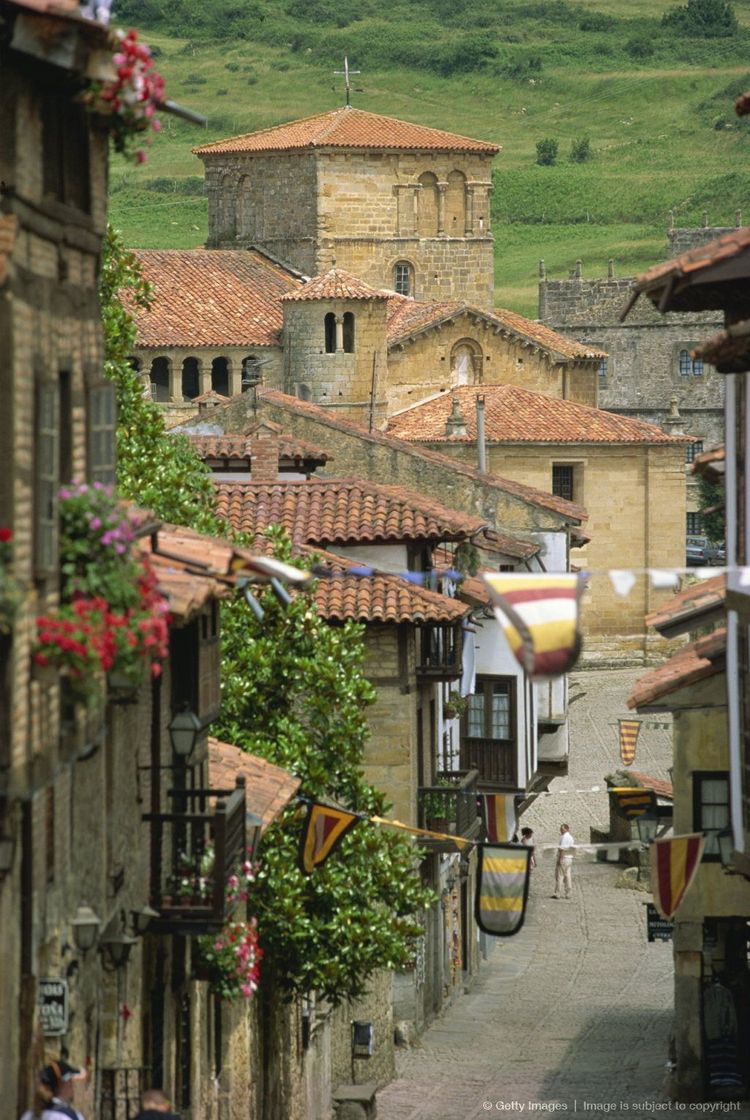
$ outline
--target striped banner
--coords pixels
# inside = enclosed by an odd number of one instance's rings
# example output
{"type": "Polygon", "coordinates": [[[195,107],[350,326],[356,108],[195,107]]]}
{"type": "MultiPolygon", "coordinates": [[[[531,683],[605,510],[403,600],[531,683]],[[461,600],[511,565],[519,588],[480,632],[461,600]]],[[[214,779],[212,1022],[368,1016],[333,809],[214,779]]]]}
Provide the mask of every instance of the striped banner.
{"type": "Polygon", "coordinates": [[[629,819],[633,819],[655,811],[657,802],[654,790],[638,787],[611,787],[608,792],[614,796],[616,806],[620,813],[629,819]]]}
{"type": "Polygon", "coordinates": [[[618,721],[619,727],[619,737],[620,753],[623,764],[627,766],[631,765],[635,758],[636,746],[641,724],[640,720],[626,719],[621,719],[618,721]]]}
{"type": "Polygon", "coordinates": [[[510,936],[518,933],[523,924],[529,887],[531,848],[522,845],[508,844],[480,844],[475,909],[477,925],[483,932],[495,936],[510,936]]]}
{"type": "Polygon", "coordinates": [[[514,655],[532,680],[540,680],[558,677],[572,668],[578,657],[581,642],[578,625],[581,579],[577,573],[548,574],[483,573],[482,577],[489,589],[496,617],[514,655]]]}
{"type": "Polygon", "coordinates": [[[702,832],[664,839],[654,840],[650,847],[651,883],[654,902],[657,910],[664,919],[670,920],[681,904],[694,878],[702,857],[705,841],[702,832]]]}
{"type": "Polygon", "coordinates": [[[312,801],[308,806],[305,823],[301,835],[299,853],[299,865],[304,874],[309,875],[316,868],[322,865],[342,838],[360,819],[357,815],[312,801]]]}
{"type": "Polygon", "coordinates": [[[481,799],[487,839],[490,843],[503,843],[511,840],[517,828],[517,820],[515,804],[515,794],[493,794],[485,793],[480,795],[481,799]]]}

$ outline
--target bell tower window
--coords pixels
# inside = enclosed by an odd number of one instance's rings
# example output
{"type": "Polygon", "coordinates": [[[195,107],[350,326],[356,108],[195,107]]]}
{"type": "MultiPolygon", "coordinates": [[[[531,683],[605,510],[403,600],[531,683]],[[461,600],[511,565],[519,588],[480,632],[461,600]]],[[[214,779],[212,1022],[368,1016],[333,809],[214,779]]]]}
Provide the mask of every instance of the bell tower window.
{"type": "Polygon", "coordinates": [[[350,312],[346,312],[343,316],[343,346],[344,352],[349,353],[354,352],[355,342],[355,319],[354,314],[350,312]]]}
{"type": "Polygon", "coordinates": [[[325,316],[324,322],[325,340],[325,353],[335,353],[336,349],[336,315],[332,312],[328,312],[325,316]]]}
{"type": "Polygon", "coordinates": [[[394,289],[398,294],[406,296],[413,296],[414,292],[414,272],[410,263],[405,261],[398,261],[394,267],[394,289]]]}

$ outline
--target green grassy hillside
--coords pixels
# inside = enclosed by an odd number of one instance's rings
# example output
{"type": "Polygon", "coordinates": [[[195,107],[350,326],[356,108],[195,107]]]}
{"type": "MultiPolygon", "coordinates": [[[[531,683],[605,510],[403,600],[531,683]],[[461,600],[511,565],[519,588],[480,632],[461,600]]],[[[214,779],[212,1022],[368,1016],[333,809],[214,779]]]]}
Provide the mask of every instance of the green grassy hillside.
{"type": "Polygon", "coordinates": [[[660,23],[667,4],[659,0],[604,0],[524,2],[517,0],[395,0],[387,7],[372,0],[349,0],[342,14],[332,0],[126,0],[118,7],[120,22],[135,21],[156,50],[170,96],[209,118],[205,130],[166,118],[142,168],[114,161],[111,179],[111,217],[136,247],[188,247],[201,245],[206,235],[206,204],[202,189],[202,165],[189,151],[193,145],[342,105],[342,80],[332,75],[348,52],[351,66],[361,70],[353,100],[359,107],[495,141],[504,147],[497,160],[493,204],[498,302],[528,314],[535,312],[538,259],[545,258],[549,275],[564,276],[577,258],[583,259],[584,275],[600,275],[614,256],[619,276],[630,274],[663,255],[668,210],[673,210],[678,224],[698,224],[706,210],[711,224],[733,224],[735,209],[743,208],[750,222],[749,127],[733,115],[733,97],[750,86],[750,0],[734,5],[740,28],[728,38],[698,38],[680,34],[660,23]],[[536,143],[545,137],[557,140],[560,152],[555,166],[536,165],[536,143]],[[568,161],[572,142],[588,136],[593,158],[581,165],[568,161]]]}

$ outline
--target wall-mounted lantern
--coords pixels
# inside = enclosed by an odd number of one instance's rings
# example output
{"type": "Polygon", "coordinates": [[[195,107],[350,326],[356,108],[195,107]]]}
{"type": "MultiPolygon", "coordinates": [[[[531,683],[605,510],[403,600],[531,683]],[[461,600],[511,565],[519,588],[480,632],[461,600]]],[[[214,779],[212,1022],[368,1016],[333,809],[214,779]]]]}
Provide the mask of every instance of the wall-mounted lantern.
{"type": "Polygon", "coordinates": [[[73,940],[77,950],[85,953],[95,946],[102,921],[88,904],[80,904],[71,923],[73,940]]]}
{"type": "Polygon", "coordinates": [[[179,757],[187,760],[193,752],[202,728],[200,721],[194,712],[186,704],[183,709],[174,715],[168,727],[171,743],[175,754],[179,757]]]}

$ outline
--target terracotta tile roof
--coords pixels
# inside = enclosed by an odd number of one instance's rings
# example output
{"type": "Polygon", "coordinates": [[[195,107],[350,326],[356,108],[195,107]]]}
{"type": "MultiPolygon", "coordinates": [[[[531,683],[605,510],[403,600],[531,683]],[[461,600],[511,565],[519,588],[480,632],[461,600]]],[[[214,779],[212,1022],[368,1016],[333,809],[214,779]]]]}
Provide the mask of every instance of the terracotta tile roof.
{"type": "Polygon", "coordinates": [[[137,346],[142,348],[226,346],[279,346],[283,318],[279,297],[299,286],[298,279],[257,251],[196,249],[192,250],[135,250],[145,277],[154,287],[154,302],[149,310],[135,307],[130,308],[137,325],[137,346]]]}
{"type": "Polygon", "coordinates": [[[627,707],[632,708],[647,707],[679,690],[725,671],[724,657],[726,650],[726,629],[721,628],[685,646],[676,654],[661,665],[638,679],[627,700],[627,707]]]}
{"type": "Polygon", "coordinates": [[[542,546],[538,541],[528,540],[520,537],[487,529],[478,544],[483,551],[524,560],[536,555],[541,551],[542,546]]]}
{"type": "Polygon", "coordinates": [[[671,260],[654,265],[635,279],[634,287],[637,292],[646,292],[656,287],[663,287],[666,282],[673,278],[677,280],[699,273],[703,270],[742,255],[750,249],[750,227],[741,227],[724,234],[714,240],[691,249],[671,260]]]}
{"type": "Polygon", "coordinates": [[[344,107],[247,134],[224,139],[196,147],[192,150],[198,155],[235,152],[294,151],[322,148],[377,149],[420,151],[476,152],[493,155],[501,150],[498,145],[355,108],[344,107]]]}
{"type": "Polygon", "coordinates": [[[370,444],[393,449],[416,458],[450,469],[454,474],[480,482],[489,490],[496,490],[514,499],[552,512],[570,522],[586,521],[588,515],[584,507],[533,487],[495,475],[487,475],[468,465],[459,462],[434,450],[418,447],[406,440],[400,439],[389,433],[370,432],[363,426],[336,416],[330,410],[271,389],[258,389],[258,398],[294,414],[313,419],[334,430],[355,436],[365,445],[370,444]]]}
{"type": "Polygon", "coordinates": [[[478,518],[449,509],[432,500],[399,487],[358,480],[313,479],[308,481],[262,483],[216,482],[217,513],[231,524],[234,530],[257,534],[272,524],[281,524],[295,544],[344,544],[358,542],[423,540],[464,540],[480,532],[486,523],[478,518]]]}
{"type": "Polygon", "coordinates": [[[246,784],[246,808],[261,818],[263,822],[262,831],[265,832],[268,827],[281,813],[294,796],[300,785],[300,779],[286,770],[267,761],[259,756],[245,752],[240,747],[208,737],[209,786],[214,789],[233,789],[236,777],[244,777],[246,784]]]}
{"type": "Polygon", "coordinates": [[[692,441],[689,436],[674,436],[649,423],[593,407],[527,390],[511,385],[459,386],[392,416],[387,425],[387,433],[406,439],[448,443],[476,441],[476,396],[484,396],[486,439],[492,442],[607,444],[685,444],[692,441]],[[467,434],[446,436],[446,422],[451,413],[453,398],[459,399],[467,434]]]}
{"type": "Polygon", "coordinates": [[[630,776],[638,781],[643,788],[653,790],[657,797],[673,800],[673,785],[671,781],[656,778],[628,768],[627,772],[630,776]]]}
{"type": "Polygon", "coordinates": [[[726,574],[720,574],[709,579],[698,582],[682,590],[671,599],[646,617],[646,623],[668,636],[684,633],[715,620],[723,615],[726,590],[726,574]]]}
{"type": "Polygon", "coordinates": [[[14,249],[18,228],[18,218],[15,214],[0,215],[0,286],[4,285],[7,279],[9,270],[9,262],[14,249]]]}
{"type": "Polygon", "coordinates": [[[209,403],[219,405],[225,403],[232,398],[211,389],[193,398],[192,399],[192,404],[197,405],[209,403]]]}
{"type": "MultiPolygon", "coordinates": [[[[202,460],[219,459],[252,460],[254,438],[249,435],[202,435],[188,434],[191,445],[202,460]]],[[[286,460],[310,462],[322,465],[332,458],[328,453],[301,439],[288,435],[279,435],[279,462],[286,460]]]]}
{"type": "Polygon", "coordinates": [[[722,374],[743,373],[750,370],[750,320],[744,320],[731,325],[725,330],[713,336],[692,351],[692,356],[699,358],[711,364],[722,374]]]}
{"type": "Polygon", "coordinates": [[[510,335],[547,351],[557,360],[601,360],[607,356],[605,351],[569,338],[542,324],[503,308],[495,308],[491,314],[459,301],[420,301],[400,295],[390,295],[387,325],[387,339],[389,346],[398,345],[422,332],[433,328],[446,321],[464,315],[480,319],[492,325],[502,334],[510,335]]]}
{"type": "Polygon", "coordinates": [[[321,578],[315,587],[314,598],[319,614],[330,621],[342,622],[348,620],[371,623],[451,624],[467,616],[470,608],[464,602],[413,584],[395,574],[377,574],[363,578],[346,574],[350,569],[361,565],[355,560],[318,550],[303,549],[303,555],[315,554],[321,563],[331,568],[335,574],[327,578],[321,578]]]}
{"type": "Polygon", "coordinates": [[[287,293],[280,298],[284,301],[298,301],[336,299],[358,300],[363,299],[389,299],[389,293],[372,287],[354,275],[344,270],[334,267],[326,273],[314,277],[294,290],[287,293]]]}

